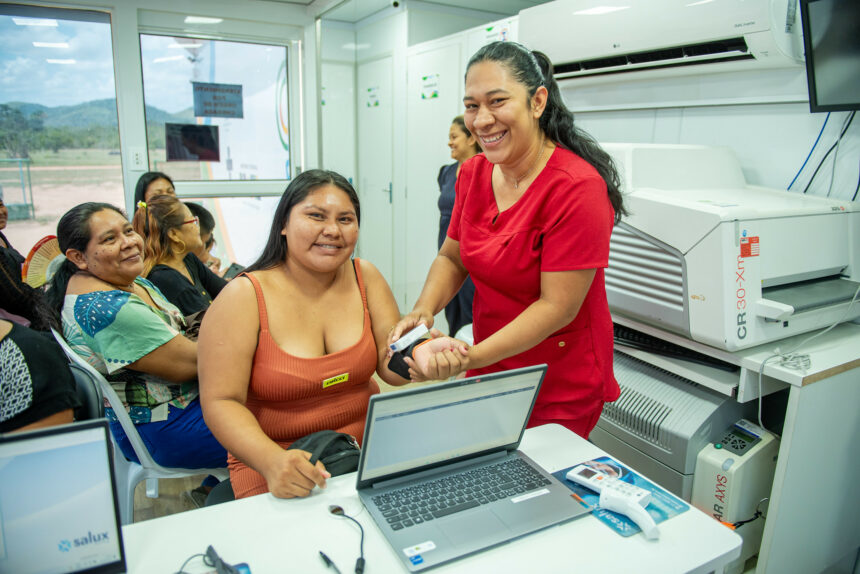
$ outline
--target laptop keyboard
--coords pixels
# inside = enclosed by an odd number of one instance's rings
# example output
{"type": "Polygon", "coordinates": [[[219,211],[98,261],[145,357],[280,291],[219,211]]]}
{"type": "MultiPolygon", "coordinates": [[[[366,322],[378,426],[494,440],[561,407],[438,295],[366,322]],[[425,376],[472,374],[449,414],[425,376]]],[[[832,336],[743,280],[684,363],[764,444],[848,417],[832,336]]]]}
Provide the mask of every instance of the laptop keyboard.
{"type": "Polygon", "coordinates": [[[524,460],[518,458],[428,482],[403,488],[372,497],[373,502],[385,518],[392,530],[398,530],[516,495],[550,484],[548,480],[524,460]]]}

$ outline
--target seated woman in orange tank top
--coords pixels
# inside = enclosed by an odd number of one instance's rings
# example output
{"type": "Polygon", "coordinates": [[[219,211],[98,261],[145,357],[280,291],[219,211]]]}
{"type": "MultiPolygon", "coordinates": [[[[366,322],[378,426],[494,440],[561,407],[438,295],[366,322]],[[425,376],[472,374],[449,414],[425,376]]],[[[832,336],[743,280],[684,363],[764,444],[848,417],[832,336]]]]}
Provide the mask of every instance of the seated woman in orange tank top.
{"type": "Polygon", "coordinates": [[[278,498],[306,497],[315,486],[323,487],[329,475],[321,463],[309,464],[309,452],[285,449],[295,440],[317,430],[331,429],[351,434],[361,442],[369,397],[379,391],[372,377],[375,372],[388,383],[398,386],[409,381],[388,370],[387,336],[401,315],[385,278],[371,263],[351,258],[359,233],[360,208],[357,193],[343,177],[331,171],[312,170],[301,173],[289,184],[275,212],[270,234],[262,255],[239,279],[230,282],[209,308],[200,331],[198,349],[201,401],[206,424],[228,451],[231,480],[236,499],[269,491],[278,498]]]}

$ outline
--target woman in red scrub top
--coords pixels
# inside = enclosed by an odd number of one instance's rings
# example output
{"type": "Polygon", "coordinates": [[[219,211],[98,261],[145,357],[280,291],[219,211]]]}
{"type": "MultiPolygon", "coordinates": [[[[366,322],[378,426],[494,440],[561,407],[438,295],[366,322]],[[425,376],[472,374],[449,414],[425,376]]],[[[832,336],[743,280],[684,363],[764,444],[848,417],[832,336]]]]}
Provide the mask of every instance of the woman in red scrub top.
{"type": "Polygon", "coordinates": [[[436,354],[424,373],[411,364],[413,379],[443,379],[466,370],[469,376],[543,363],[550,365],[528,426],[558,423],[586,438],[596,423],[605,402],[617,399],[620,390],[613,374],[613,329],[605,292],[604,277],[612,228],[624,212],[617,173],[610,157],[586,134],[574,126],[572,114],[563,103],[548,57],[512,42],[496,42],[483,47],[470,60],[467,69],[464,101],[466,126],[477,136],[483,152],[463,164],[456,186],[456,201],[448,233],[412,312],[401,320],[390,335],[393,341],[421,321],[431,327],[434,317],[454,295],[469,275],[477,286],[473,307],[475,344],[465,352],[455,349],[436,354]]]}

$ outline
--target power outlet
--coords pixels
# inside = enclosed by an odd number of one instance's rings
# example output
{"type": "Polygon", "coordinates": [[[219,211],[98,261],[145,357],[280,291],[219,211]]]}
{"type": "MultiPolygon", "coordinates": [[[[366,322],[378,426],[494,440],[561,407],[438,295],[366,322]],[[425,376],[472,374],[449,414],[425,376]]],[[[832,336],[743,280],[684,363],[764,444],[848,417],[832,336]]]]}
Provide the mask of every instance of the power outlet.
{"type": "Polygon", "coordinates": [[[145,148],[141,147],[130,147],[131,165],[131,169],[136,170],[145,171],[147,168],[147,156],[145,148]]]}

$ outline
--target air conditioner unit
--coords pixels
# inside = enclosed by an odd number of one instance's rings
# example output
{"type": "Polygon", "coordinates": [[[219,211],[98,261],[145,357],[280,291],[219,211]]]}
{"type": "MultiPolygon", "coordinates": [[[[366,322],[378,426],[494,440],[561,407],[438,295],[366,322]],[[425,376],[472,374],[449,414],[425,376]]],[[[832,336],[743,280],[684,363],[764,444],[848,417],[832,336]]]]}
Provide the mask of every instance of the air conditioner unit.
{"type": "Polygon", "coordinates": [[[519,15],[519,41],[531,49],[544,52],[554,64],[556,79],[576,78],[589,81],[618,80],[617,74],[636,72],[665,75],[680,75],[769,68],[799,67],[803,61],[802,35],[796,0],[655,0],[606,3],[601,0],[558,0],[521,11],[519,15]]]}

